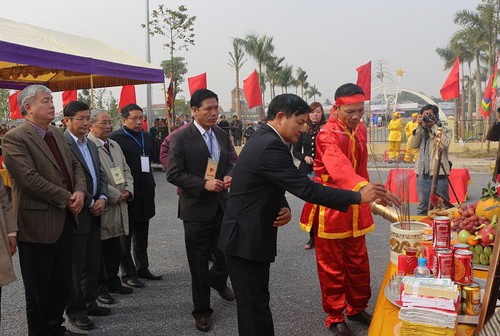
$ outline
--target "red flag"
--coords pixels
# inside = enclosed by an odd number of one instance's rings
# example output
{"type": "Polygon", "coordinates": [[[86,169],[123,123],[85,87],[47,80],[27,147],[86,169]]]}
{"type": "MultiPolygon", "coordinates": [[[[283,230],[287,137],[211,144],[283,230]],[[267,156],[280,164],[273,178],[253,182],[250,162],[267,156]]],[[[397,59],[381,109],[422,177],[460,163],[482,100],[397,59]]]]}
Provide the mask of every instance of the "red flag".
{"type": "Polygon", "coordinates": [[[358,73],[358,76],[356,84],[362,88],[365,94],[366,100],[371,100],[371,61],[369,61],[369,62],[355,69],[358,73]]]}
{"type": "Polygon", "coordinates": [[[136,104],[136,100],[135,87],[134,85],[125,85],[127,86],[123,86],[121,91],[119,103],[119,110],[121,111],[123,107],[124,107],[129,104],[136,104]]]}
{"type": "Polygon", "coordinates": [[[460,97],[459,84],[459,65],[460,63],[459,56],[457,56],[454,64],[447,78],[440,91],[443,100],[447,100],[460,97]]]}
{"type": "Polygon", "coordinates": [[[243,81],[243,87],[245,96],[248,104],[248,108],[250,109],[257,106],[262,105],[262,98],[259,80],[258,74],[255,69],[250,75],[250,76],[243,81]]]}
{"type": "Polygon", "coordinates": [[[10,115],[10,119],[21,119],[25,117],[21,114],[21,112],[20,107],[18,103],[17,97],[20,92],[20,91],[17,92],[9,96],[10,115]]]}
{"type": "Polygon", "coordinates": [[[69,102],[73,101],[76,101],[77,99],[77,90],[72,90],[70,91],[65,91],[62,93],[63,109],[69,102]]]}
{"type": "Polygon", "coordinates": [[[207,84],[206,73],[202,73],[202,74],[192,77],[188,78],[189,89],[190,91],[190,95],[194,95],[192,94],[199,89],[205,89],[207,88],[207,84]]]}
{"type": "Polygon", "coordinates": [[[173,76],[171,76],[169,85],[167,91],[167,108],[168,118],[171,119],[172,119],[172,113],[171,113],[173,106],[174,101],[173,100],[173,76]]]}

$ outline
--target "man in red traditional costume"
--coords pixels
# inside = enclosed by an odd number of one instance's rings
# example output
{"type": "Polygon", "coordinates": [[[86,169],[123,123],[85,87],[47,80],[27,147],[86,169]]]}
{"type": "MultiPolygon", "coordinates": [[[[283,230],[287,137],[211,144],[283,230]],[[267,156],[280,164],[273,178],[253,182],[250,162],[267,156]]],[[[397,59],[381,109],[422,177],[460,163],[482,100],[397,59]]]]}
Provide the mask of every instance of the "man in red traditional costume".
{"type": "MultiPolygon", "coordinates": [[[[335,335],[352,335],[345,321],[344,310],[348,319],[369,325],[372,317],[365,310],[371,296],[369,263],[364,236],[375,228],[369,204],[351,205],[346,213],[311,203],[306,203],[301,215],[300,226],[308,232],[314,225],[318,274],[321,286],[323,307],[328,316],[326,320],[327,327],[331,329],[335,335]]],[[[314,167],[317,181],[332,187],[358,191],[370,183],[367,168],[367,129],[361,121],[364,113],[365,94],[360,86],[349,83],[339,87],[335,94],[335,104],[328,122],[321,130],[317,137],[314,167]]]]}

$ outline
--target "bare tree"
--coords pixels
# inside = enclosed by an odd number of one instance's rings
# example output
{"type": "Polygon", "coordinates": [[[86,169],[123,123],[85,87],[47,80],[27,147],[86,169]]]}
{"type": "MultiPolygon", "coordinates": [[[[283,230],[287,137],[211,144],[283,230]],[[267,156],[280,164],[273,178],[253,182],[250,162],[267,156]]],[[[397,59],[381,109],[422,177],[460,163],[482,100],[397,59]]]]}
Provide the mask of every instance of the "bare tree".
{"type": "MultiPolygon", "coordinates": [[[[173,65],[174,62],[174,51],[188,50],[190,46],[195,45],[194,38],[194,23],[196,19],[196,16],[189,16],[187,13],[187,8],[183,5],[179,6],[177,10],[168,9],[165,5],[160,4],[158,8],[152,11],[151,16],[153,19],[149,22],[150,32],[152,36],[157,35],[161,35],[165,37],[167,41],[162,45],[170,51],[170,60],[173,65]]],[[[172,108],[172,114],[174,120],[175,118],[175,110],[172,108]]],[[[176,89],[174,86],[174,102],[176,89]]],[[[171,73],[169,79],[175,74],[171,73]]],[[[147,26],[143,25],[141,26],[144,28],[147,26]]]]}

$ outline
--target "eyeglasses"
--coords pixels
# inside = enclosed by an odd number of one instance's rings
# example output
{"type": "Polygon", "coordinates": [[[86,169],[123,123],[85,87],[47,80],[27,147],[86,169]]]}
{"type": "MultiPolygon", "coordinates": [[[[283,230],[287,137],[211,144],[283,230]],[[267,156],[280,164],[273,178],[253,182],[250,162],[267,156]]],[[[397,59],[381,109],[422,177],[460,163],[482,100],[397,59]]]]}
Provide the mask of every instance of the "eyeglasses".
{"type": "Polygon", "coordinates": [[[70,117],[70,119],[80,121],[86,120],[84,121],[90,121],[90,116],[86,117],[81,116],[77,117],[70,117]]]}
{"type": "Polygon", "coordinates": [[[102,126],[110,125],[112,124],[111,120],[102,120],[104,121],[97,122],[94,124],[98,124],[102,126]]]}
{"type": "Polygon", "coordinates": [[[131,120],[135,122],[140,120],[144,120],[144,116],[140,116],[138,117],[129,117],[125,118],[131,120]]]}

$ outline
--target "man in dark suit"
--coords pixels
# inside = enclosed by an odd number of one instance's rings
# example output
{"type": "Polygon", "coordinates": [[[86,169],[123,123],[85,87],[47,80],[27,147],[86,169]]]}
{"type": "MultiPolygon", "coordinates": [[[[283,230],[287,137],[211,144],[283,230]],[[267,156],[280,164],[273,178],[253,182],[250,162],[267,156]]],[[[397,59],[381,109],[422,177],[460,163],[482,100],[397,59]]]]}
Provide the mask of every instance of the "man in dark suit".
{"type": "Polygon", "coordinates": [[[267,115],[268,124],[261,127],[250,139],[243,149],[232,172],[233,181],[222,224],[219,245],[225,255],[231,281],[236,295],[238,314],[238,326],[240,335],[274,335],[272,316],[269,306],[269,268],[276,255],[277,228],[288,223],[291,219],[291,213],[284,194],[287,191],[302,199],[346,212],[350,204],[368,203],[378,198],[383,200],[387,199],[385,186],[378,184],[368,184],[359,192],[326,187],[313,181],[297,170],[287,144],[297,142],[307,119],[310,108],[305,101],[293,94],[284,94],[276,97],[271,101],[267,115]]]}
{"type": "MultiPolygon", "coordinates": [[[[121,280],[127,286],[139,288],[145,285],[139,278],[151,280],[161,280],[162,276],[151,273],[149,269],[149,260],[147,251],[149,230],[149,221],[155,214],[155,182],[151,167],[151,162],[157,162],[158,153],[155,146],[155,140],[149,133],[142,130],[142,122],[144,117],[142,109],[137,104],[129,104],[122,109],[122,128],[112,133],[109,137],[117,142],[122,150],[134,180],[134,198],[128,205],[130,235],[120,237],[122,250],[121,259],[121,280]]],[[[109,288],[110,292],[120,292],[120,289],[109,288]]]]}
{"type": "Polygon", "coordinates": [[[63,315],[68,299],[71,283],[72,230],[76,227],[75,215],[79,214],[83,207],[86,188],[85,179],[81,165],[72,153],[65,141],[63,135],[56,127],[50,126],[50,122],[54,119],[54,106],[50,89],[40,85],[31,85],[23,90],[18,96],[18,102],[22,113],[27,121],[4,135],[2,144],[5,164],[13,180],[13,211],[19,227],[18,240],[20,265],[25,289],[28,330],[29,335],[75,335],[61,326],[64,321],[63,315]]]}
{"type": "Polygon", "coordinates": [[[231,162],[231,144],[227,133],[218,127],[214,127],[218,117],[218,96],[210,90],[200,89],[193,94],[190,101],[194,122],[173,134],[168,156],[167,180],[179,188],[179,217],[184,224],[186,249],[192,280],[192,292],[194,308],[192,313],[195,318],[197,328],[201,331],[208,331],[211,327],[210,287],[216,289],[223,298],[229,301],[235,300],[232,290],[227,286],[227,269],[224,257],[217,246],[222,218],[226,206],[227,190],[231,184],[231,178],[229,174],[233,166],[231,162]],[[209,257],[212,252],[215,257],[214,263],[209,271],[209,257]]]}
{"type": "Polygon", "coordinates": [[[90,114],[89,107],[85,102],[73,101],[66,105],[63,111],[64,115],[64,122],[67,127],[64,136],[71,150],[84,169],[87,191],[84,207],[78,218],[78,227],[73,229],[73,259],[72,286],[66,312],[70,322],[78,328],[85,330],[93,329],[95,325],[88,317],[88,315],[99,316],[105,316],[111,313],[110,308],[99,306],[96,301],[97,297],[97,286],[99,278],[101,244],[100,225],[100,217],[103,211],[107,198],[107,181],[101,166],[96,145],[86,137],[90,124],[90,114]]]}

